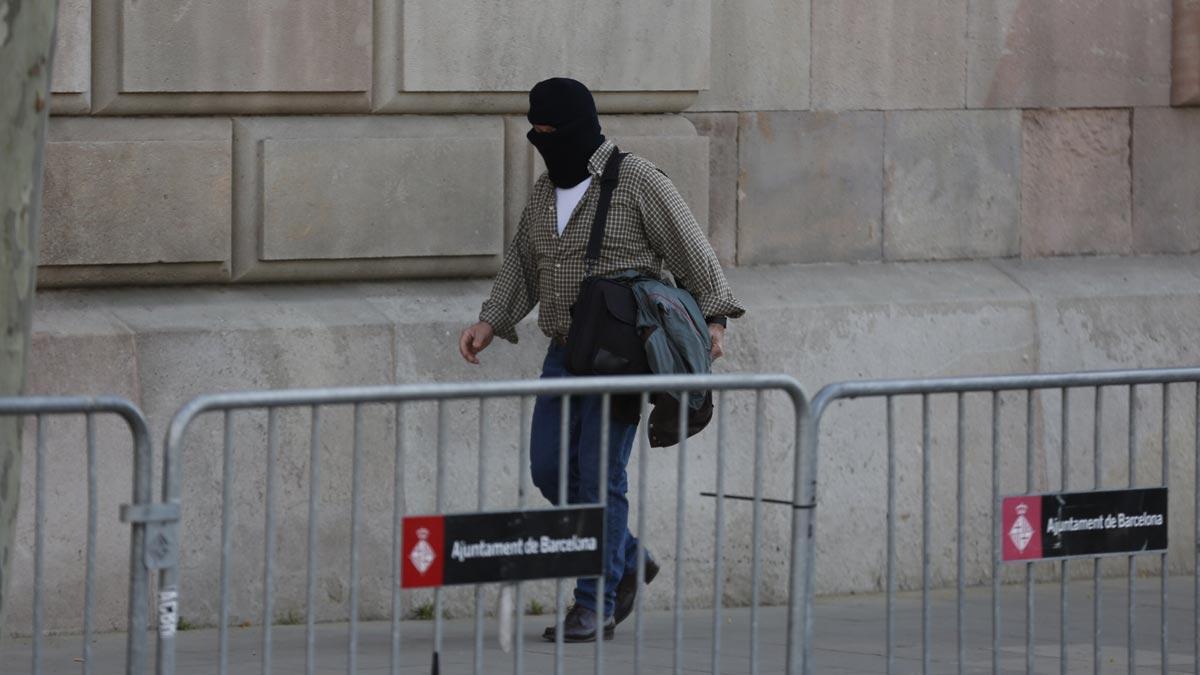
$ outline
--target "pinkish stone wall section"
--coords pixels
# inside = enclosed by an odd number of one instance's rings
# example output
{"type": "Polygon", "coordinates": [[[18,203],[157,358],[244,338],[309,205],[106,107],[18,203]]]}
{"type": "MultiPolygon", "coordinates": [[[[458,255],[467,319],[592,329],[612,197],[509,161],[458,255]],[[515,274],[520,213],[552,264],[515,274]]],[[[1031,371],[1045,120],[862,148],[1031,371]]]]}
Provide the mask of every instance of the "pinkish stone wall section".
{"type": "Polygon", "coordinates": [[[1172,103],[1179,106],[1190,105],[1200,105],[1200,0],[1174,0],[1174,10],[1172,90],[1172,103]]]}

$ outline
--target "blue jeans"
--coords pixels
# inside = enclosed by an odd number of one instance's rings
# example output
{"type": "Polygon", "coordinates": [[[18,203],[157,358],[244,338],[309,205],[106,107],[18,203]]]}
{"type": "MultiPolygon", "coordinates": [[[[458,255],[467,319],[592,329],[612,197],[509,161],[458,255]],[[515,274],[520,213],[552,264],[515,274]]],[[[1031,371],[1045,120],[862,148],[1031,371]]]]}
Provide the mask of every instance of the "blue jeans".
{"type": "MultiPolygon", "coordinates": [[[[609,442],[605,531],[605,617],[613,614],[617,585],[624,573],[636,570],[638,540],[628,531],[627,466],[638,425],[613,421],[609,430],[609,442]]],[[[599,503],[601,396],[571,397],[568,446],[568,502],[573,503],[599,503]]],[[[552,504],[558,504],[562,396],[543,396],[537,398],[532,418],[530,459],[532,482],[552,504]]],[[[565,349],[552,344],[543,364],[542,378],[571,377],[564,367],[565,349]]],[[[597,584],[595,578],[581,578],[576,582],[575,603],[593,611],[597,610],[597,584]]]]}

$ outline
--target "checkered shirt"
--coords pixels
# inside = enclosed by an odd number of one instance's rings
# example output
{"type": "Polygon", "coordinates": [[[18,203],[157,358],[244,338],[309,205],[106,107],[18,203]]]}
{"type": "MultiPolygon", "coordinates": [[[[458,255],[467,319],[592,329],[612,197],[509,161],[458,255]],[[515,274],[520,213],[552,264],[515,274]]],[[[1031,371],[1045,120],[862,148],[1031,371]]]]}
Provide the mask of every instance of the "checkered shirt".
{"type": "MultiPolygon", "coordinates": [[[[665,265],[681,286],[693,293],[705,317],[740,317],[745,310],[734,297],[710,243],[671,181],[648,160],[629,154],[621,164],[618,184],[612,197],[601,253],[593,272],[604,277],[631,269],[660,278],[665,265]]],[[[546,173],[536,181],[488,299],[483,303],[480,320],[491,324],[497,336],[516,343],[515,326],[540,302],[539,327],[549,337],[565,338],[570,328],[570,310],[586,271],[584,257],[600,193],[600,176],[616,144],[607,139],[593,154],[587,163],[593,179],[560,236],[557,232],[555,187],[546,173]]]]}

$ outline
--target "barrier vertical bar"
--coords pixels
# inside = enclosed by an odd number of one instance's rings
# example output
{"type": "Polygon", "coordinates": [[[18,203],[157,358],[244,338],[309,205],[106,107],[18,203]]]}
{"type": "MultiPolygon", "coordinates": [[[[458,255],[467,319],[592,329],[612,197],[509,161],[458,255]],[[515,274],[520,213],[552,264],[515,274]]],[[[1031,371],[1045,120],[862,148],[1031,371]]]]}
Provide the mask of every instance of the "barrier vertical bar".
{"type": "Polygon", "coordinates": [[[793,447],[796,458],[793,468],[792,486],[793,506],[791,520],[791,562],[790,566],[787,653],[787,671],[791,674],[798,673],[808,675],[812,672],[813,616],[814,544],[817,500],[816,489],[818,465],[819,427],[800,385],[793,383],[785,388],[793,405],[794,431],[793,447]]]}
{"type": "MultiPolygon", "coordinates": [[[[568,485],[567,476],[569,461],[568,451],[570,439],[571,426],[570,422],[571,410],[570,395],[562,395],[560,406],[560,428],[558,506],[562,507],[568,505],[568,485]]],[[[564,617],[565,607],[563,579],[559,578],[555,580],[556,590],[555,644],[555,658],[554,669],[555,675],[562,675],[563,671],[564,645],[564,617]]]]}
{"type": "MultiPolygon", "coordinates": [[[[531,413],[530,398],[521,396],[520,402],[519,437],[518,441],[519,453],[518,486],[518,508],[522,510],[526,507],[526,500],[527,496],[526,487],[529,483],[530,461],[530,421],[531,413]]],[[[524,642],[523,633],[524,602],[523,593],[523,583],[518,581],[515,590],[515,618],[514,675],[522,675],[524,671],[523,646],[524,642]]]]}
{"type": "MultiPolygon", "coordinates": [[[[602,520],[603,531],[607,532],[607,502],[609,478],[609,455],[611,400],[610,393],[601,394],[601,408],[599,436],[599,458],[598,487],[599,504],[605,507],[602,520]]],[[[598,578],[596,595],[598,606],[598,615],[600,619],[595,646],[595,675],[601,675],[604,671],[604,643],[603,628],[607,621],[606,604],[606,582],[605,569],[603,568],[598,578]]]]}
{"type": "Polygon", "coordinates": [[[687,450],[687,427],[690,393],[685,390],[680,392],[680,397],[678,429],[679,433],[676,502],[675,590],[673,621],[674,645],[674,675],[682,675],[684,666],[683,661],[683,583],[685,548],[685,513],[687,450]]]}
{"type": "MultiPolygon", "coordinates": [[[[1030,675],[1034,672],[1034,607],[1033,566],[1031,562],[1025,562],[1026,622],[1026,673],[1030,675]]],[[[1026,459],[1025,466],[1026,470],[1025,493],[1030,494],[1033,489],[1034,435],[1035,413],[1033,389],[1026,389],[1026,459]]]]}
{"type": "Polygon", "coordinates": [[[358,540],[361,509],[362,469],[361,464],[362,444],[363,404],[357,402],[353,408],[353,436],[352,459],[351,494],[350,570],[349,627],[347,665],[348,675],[355,675],[357,671],[359,584],[359,563],[358,540]]]}
{"type": "MultiPolygon", "coordinates": [[[[1068,634],[1068,586],[1069,576],[1068,564],[1066,560],[1060,562],[1060,675],[1067,675],[1068,669],[1068,652],[1067,648],[1068,634]]],[[[1069,400],[1069,388],[1063,387],[1060,394],[1061,406],[1061,421],[1060,425],[1061,443],[1061,479],[1060,483],[1062,491],[1066,492],[1069,484],[1070,462],[1070,448],[1069,437],[1070,433],[1069,418],[1070,405],[1069,400]]]]}
{"type": "Polygon", "coordinates": [[[886,666],[888,675],[892,674],[894,667],[894,611],[895,577],[895,450],[894,397],[889,395],[886,399],[887,478],[886,551],[886,628],[886,666]]]}
{"type": "Polygon", "coordinates": [[[1193,487],[1194,497],[1194,533],[1193,546],[1194,550],[1193,587],[1193,654],[1195,668],[1200,672],[1200,382],[1197,382],[1195,388],[1195,407],[1193,417],[1193,425],[1195,441],[1195,446],[1193,455],[1194,463],[1193,487]]]}
{"type": "Polygon", "coordinates": [[[956,596],[957,670],[962,674],[965,658],[965,624],[964,605],[965,583],[964,532],[964,515],[965,511],[963,490],[965,474],[965,414],[963,393],[959,392],[956,396],[957,431],[956,496],[956,573],[957,581],[956,596]]]}
{"type": "Polygon", "coordinates": [[[392,534],[393,538],[391,579],[392,583],[391,639],[391,675],[400,675],[401,647],[400,622],[402,608],[401,584],[402,580],[402,517],[404,512],[403,493],[403,483],[405,456],[404,433],[404,405],[402,401],[394,404],[395,437],[393,484],[393,511],[392,534]]]}
{"type": "Polygon", "coordinates": [[[34,675],[39,675],[42,671],[43,622],[44,618],[44,554],[45,532],[45,417],[41,414],[36,414],[35,463],[35,533],[34,556],[34,594],[32,616],[33,627],[32,670],[34,675]]]}
{"type": "MultiPolygon", "coordinates": [[[[1161,672],[1165,675],[1169,668],[1168,639],[1168,595],[1167,591],[1168,575],[1168,561],[1167,552],[1163,551],[1160,557],[1160,624],[1161,628],[1160,645],[1160,657],[1161,672]]],[[[1161,441],[1162,463],[1162,487],[1167,488],[1169,484],[1170,408],[1171,410],[1169,383],[1162,383],[1162,432],[1161,441]]]]}
{"type": "MultiPolygon", "coordinates": [[[[126,665],[128,673],[141,673],[147,671],[149,627],[150,587],[150,571],[144,560],[144,551],[147,538],[145,524],[135,523],[130,532],[129,582],[127,615],[128,619],[128,634],[126,640],[126,665]]],[[[130,404],[130,409],[123,413],[134,437],[134,464],[132,492],[132,503],[149,503],[152,499],[153,448],[146,422],[142,413],[130,404]]],[[[158,673],[174,673],[174,635],[164,635],[159,622],[155,652],[155,667],[158,673]]],[[[171,465],[169,456],[163,455],[163,502],[178,503],[177,493],[168,489],[167,471],[171,465]]],[[[178,569],[161,570],[158,590],[173,589],[177,583],[178,569]]],[[[178,532],[177,524],[167,530],[173,534],[178,532]]]]}
{"type": "MultiPolygon", "coordinates": [[[[436,409],[437,421],[435,510],[437,514],[444,514],[445,500],[446,446],[448,441],[449,429],[444,400],[438,400],[436,409]]],[[[437,587],[434,592],[434,636],[433,671],[437,672],[439,668],[444,636],[442,587],[437,587]]]]}
{"type": "Polygon", "coordinates": [[[993,391],[991,399],[992,419],[991,448],[991,461],[992,471],[991,484],[992,510],[992,648],[991,652],[992,672],[999,673],[1000,615],[999,597],[1001,549],[1000,545],[1002,504],[999,489],[999,458],[1001,402],[999,391],[993,391]]]}
{"type": "Polygon", "coordinates": [[[222,516],[221,551],[219,629],[219,661],[218,670],[221,675],[226,675],[228,671],[229,582],[231,549],[231,535],[233,511],[232,502],[232,487],[234,478],[232,441],[233,429],[232,410],[226,410],[224,416],[223,470],[222,491],[222,516]]]}
{"type": "MultiPolygon", "coordinates": [[[[1101,612],[1101,563],[1099,558],[1093,558],[1093,668],[1094,675],[1099,675],[1102,669],[1101,652],[1100,648],[1101,640],[1102,617],[1101,612]]],[[[1100,490],[1102,483],[1102,432],[1103,410],[1103,389],[1097,385],[1094,389],[1093,444],[1093,489],[1100,490]]]]}
{"type": "Polygon", "coordinates": [[[269,407],[268,412],[268,431],[267,460],[264,501],[265,501],[263,595],[262,641],[261,650],[262,674],[267,675],[271,674],[273,609],[273,577],[275,530],[274,503],[274,489],[276,458],[278,450],[277,415],[277,407],[269,407]]]}
{"type": "Polygon", "coordinates": [[[316,592],[318,533],[320,458],[320,409],[318,405],[311,406],[310,431],[309,488],[307,544],[306,619],[305,642],[306,655],[305,664],[306,675],[314,675],[316,666],[315,637],[316,592]]]}
{"type": "Polygon", "coordinates": [[[93,412],[88,412],[85,419],[86,430],[87,516],[87,528],[84,615],[84,643],[81,657],[83,661],[82,668],[83,675],[89,675],[92,671],[92,641],[94,630],[95,584],[95,568],[98,502],[96,470],[95,423],[93,412]]]}
{"type": "Polygon", "coordinates": [[[724,538],[724,511],[725,489],[724,475],[725,467],[725,448],[727,441],[727,391],[721,390],[718,395],[717,406],[717,427],[716,490],[714,548],[714,577],[713,602],[714,610],[711,651],[711,672],[720,672],[720,650],[723,606],[724,568],[723,562],[724,538]]]}
{"type": "Polygon", "coordinates": [[[759,666],[758,657],[759,606],[760,600],[762,495],[764,430],[766,425],[766,415],[763,392],[759,389],[756,393],[755,405],[756,409],[753,472],[752,548],[750,670],[751,675],[757,675],[759,666]]]}
{"type": "MultiPolygon", "coordinates": [[[[1127,592],[1127,643],[1128,671],[1133,674],[1136,670],[1135,614],[1135,587],[1136,565],[1135,556],[1131,554],[1127,558],[1128,579],[1127,592]]],[[[1134,488],[1136,477],[1135,459],[1137,426],[1136,419],[1137,391],[1136,386],[1130,384],[1128,397],[1129,409],[1128,415],[1129,419],[1128,428],[1129,432],[1128,445],[1128,488],[1134,488]]]]}
{"type": "Polygon", "coordinates": [[[931,504],[931,488],[930,484],[931,464],[931,434],[929,394],[922,394],[922,477],[921,481],[922,491],[922,591],[921,595],[922,611],[922,658],[923,672],[929,673],[931,660],[930,650],[931,626],[929,587],[931,582],[930,567],[931,528],[930,524],[931,504]]]}
{"type": "MultiPolygon", "coordinates": [[[[488,466],[486,433],[488,420],[486,399],[481,397],[478,401],[478,420],[479,424],[478,435],[477,504],[477,509],[480,513],[485,510],[486,502],[486,476],[488,472],[488,466]]],[[[474,670],[476,674],[483,672],[483,654],[484,604],[483,589],[482,584],[475,584],[474,660],[474,670]]]]}
{"type": "MultiPolygon", "coordinates": [[[[638,529],[637,566],[637,586],[640,590],[645,582],[645,551],[643,535],[645,531],[646,495],[646,485],[648,473],[648,407],[649,395],[644,392],[640,394],[639,411],[639,419],[644,421],[639,437],[638,482],[638,512],[637,525],[638,529]]],[[[635,598],[635,627],[634,674],[641,673],[641,665],[643,642],[643,604],[645,593],[639,591],[635,598]]]]}

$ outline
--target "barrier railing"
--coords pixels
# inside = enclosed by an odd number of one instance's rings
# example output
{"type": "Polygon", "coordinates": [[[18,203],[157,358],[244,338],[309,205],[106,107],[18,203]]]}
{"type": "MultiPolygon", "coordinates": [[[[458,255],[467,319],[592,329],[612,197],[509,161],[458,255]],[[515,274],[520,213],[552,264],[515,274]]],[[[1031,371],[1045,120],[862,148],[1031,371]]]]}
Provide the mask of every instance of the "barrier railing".
{"type": "MultiPolygon", "coordinates": [[[[1038,493],[1036,450],[1040,445],[1047,475],[1053,468],[1048,458],[1057,434],[1060,465],[1058,485],[1046,475],[1041,492],[1143,486],[1167,486],[1172,480],[1171,455],[1193,458],[1196,474],[1190,487],[1194,500],[1195,539],[1180,536],[1179,528],[1172,530],[1172,550],[1183,552],[1200,537],[1200,433],[1195,448],[1180,448],[1180,426],[1195,430],[1200,419],[1200,389],[1189,385],[1200,381],[1200,368],[1183,368],[1054,374],[847,382],[827,385],[812,400],[809,444],[815,449],[821,440],[822,422],[836,402],[864,399],[882,400],[886,454],[886,497],[885,636],[887,673],[895,672],[897,656],[897,477],[909,456],[897,452],[897,401],[912,396],[921,403],[919,458],[921,506],[920,661],[922,672],[931,672],[931,592],[933,497],[935,489],[932,400],[940,396],[955,398],[954,432],[943,435],[954,439],[955,483],[954,548],[956,653],[950,658],[961,674],[967,661],[966,593],[965,497],[978,487],[990,491],[991,571],[991,671],[1001,672],[1002,538],[1009,534],[1001,531],[1001,471],[1009,455],[1004,450],[1005,398],[1018,397],[1024,401],[1024,486],[1012,492],[1038,493]],[[968,449],[973,428],[967,421],[967,397],[977,393],[990,408],[991,434],[990,476],[978,465],[968,474],[968,449]],[[1105,480],[1105,447],[1113,435],[1125,435],[1127,462],[1123,486],[1105,480]],[[1091,446],[1090,456],[1077,447],[1079,415],[1072,402],[1090,398],[1091,446]],[[1156,403],[1161,416],[1157,442],[1138,429],[1144,408],[1156,403]],[[1138,463],[1145,464],[1156,446],[1161,451],[1161,475],[1138,476],[1138,463]],[[1082,457],[1092,462],[1090,485],[1072,479],[1071,462],[1082,457]],[[1114,398],[1127,405],[1124,423],[1105,414],[1114,398]],[[1185,400],[1188,420],[1176,420],[1173,411],[1181,398],[1185,400]],[[1044,419],[1053,416],[1055,398],[1060,418],[1057,427],[1044,419]]],[[[1024,654],[1026,672],[1033,672],[1036,658],[1035,566],[1060,581],[1058,655],[1062,674],[1085,665],[1072,661],[1068,586],[1072,575],[1067,561],[1023,562],[1025,595],[1024,654]]],[[[1091,669],[1099,674],[1104,666],[1105,620],[1113,615],[1102,607],[1104,570],[1098,556],[1092,559],[1092,642],[1091,669]]],[[[1138,555],[1126,555],[1124,575],[1127,580],[1125,653],[1127,672],[1136,672],[1138,653],[1135,636],[1138,617],[1145,612],[1135,604],[1135,591],[1138,580],[1138,555]]],[[[1171,567],[1167,552],[1150,555],[1158,559],[1160,580],[1158,618],[1161,630],[1157,646],[1163,674],[1171,667],[1168,640],[1172,601],[1168,586],[1171,567]]],[[[1200,602],[1200,547],[1192,546],[1188,559],[1193,591],[1191,637],[1194,668],[1200,661],[1200,602]]],[[[871,420],[862,403],[845,405],[858,427],[871,420]]],[[[826,424],[826,433],[837,429],[826,424]]]]}
{"type": "MultiPolygon", "coordinates": [[[[81,621],[82,641],[79,659],[81,672],[88,675],[94,670],[92,654],[95,608],[98,499],[100,487],[97,483],[96,416],[117,416],[127,423],[131,436],[133,474],[131,503],[123,508],[125,519],[131,523],[127,631],[125,663],[127,673],[144,673],[147,666],[148,620],[148,562],[152,556],[146,552],[147,531],[156,536],[154,519],[144,517],[151,504],[152,452],[146,421],[140,410],[127,400],[113,397],[0,397],[0,418],[15,418],[19,424],[26,417],[34,418],[33,456],[23,458],[34,463],[33,603],[29,628],[32,644],[31,672],[35,675],[43,673],[44,599],[47,586],[45,567],[46,534],[47,454],[52,451],[79,451],[79,447],[48,447],[46,425],[48,417],[83,416],[85,421],[84,437],[81,441],[87,491],[84,595],[81,621]]],[[[157,550],[164,550],[165,541],[159,541],[157,550]]]]}
{"type": "MultiPolygon", "coordinates": [[[[558,508],[568,507],[568,444],[574,431],[569,423],[571,407],[600,396],[600,419],[609,419],[615,396],[634,395],[644,420],[651,395],[711,391],[716,399],[716,500],[713,536],[716,559],[713,577],[711,662],[713,673],[721,670],[725,526],[725,477],[728,457],[729,397],[734,392],[754,392],[754,457],[738,457],[738,463],[753,462],[751,544],[750,671],[758,672],[758,621],[764,500],[791,506],[788,554],[786,672],[806,672],[810,625],[807,614],[812,581],[811,550],[815,457],[805,455],[802,442],[807,416],[807,401],[797,381],[782,375],[714,375],[710,376],[547,379],[532,381],[387,386],[216,394],[195,399],[176,414],[167,433],[163,461],[163,500],[170,508],[188,510],[183,464],[189,452],[201,454],[208,448],[198,442],[185,452],[195,420],[210,412],[223,416],[220,477],[221,555],[217,594],[218,672],[224,675],[230,668],[231,577],[242,549],[234,550],[235,483],[245,467],[263,467],[262,492],[261,649],[262,672],[272,671],[275,583],[279,570],[276,506],[281,447],[280,416],[308,410],[307,468],[290,467],[293,479],[307,473],[304,624],[305,673],[317,671],[317,589],[322,564],[319,558],[323,449],[328,447],[320,425],[327,408],[352,408],[349,535],[346,669],[353,674],[359,666],[360,562],[364,547],[363,472],[383,467],[365,467],[367,447],[377,448],[379,437],[366,441],[368,407],[391,406],[385,424],[390,428],[391,458],[383,462],[392,466],[390,538],[391,622],[391,673],[401,669],[402,528],[407,512],[403,492],[405,483],[407,411],[425,405],[436,406],[434,502],[431,514],[447,513],[447,475],[452,469],[448,449],[453,437],[468,433],[451,419],[450,402],[476,401],[478,422],[477,453],[463,464],[477,463],[477,492],[474,509],[483,513],[492,508],[485,485],[499,440],[490,412],[495,400],[516,399],[519,458],[516,485],[519,509],[527,510],[530,455],[530,403],[536,398],[560,403],[558,451],[558,508]],[[764,499],[767,436],[764,394],[779,391],[789,399],[794,431],[784,451],[771,454],[791,458],[790,495],[780,500],[764,499]],[[266,441],[260,456],[235,445],[235,425],[241,419],[266,411],[266,441]]],[[[688,453],[686,404],[680,406],[679,423],[683,442],[669,451],[676,459],[675,545],[672,644],[674,672],[684,671],[685,549],[697,535],[687,531],[688,453]]],[[[181,572],[181,560],[160,570],[159,593],[178,598],[182,611],[200,600],[181,572]]],[[[639,433],[636,530],[643,535],[646,525],[648,442],[644,429],[639,433]]],[[[177,635],[173,612],[159,630],[157,673],[175,673],[177,635]]],[[[477,674],[485,670],[483,639],[484,599],[482,588],[476,587],[472,668],[477,674]]],[[[561,577],[556,583],[554,672],[564,668],[563,623],[565,604],[561,577]]],[[[634,616],[633,671],[640,672],[645,663],[643,593],[638,593],[634,616]]],[[[526,653],[522,643],[522,584],[517,582],[513,670],[524,673],[526,653]]],[[[443,591],[438,588],[432,605],[434,670],[443,651],[443,591]]],[[[600,467],[608,466],[609,424],[599,424],[600,467]]],[[[646,550],[640,539],[637,545],[637,582],[640,589],[646,573],[646,550]]],[[[605,639],[595,642],[594,672],[604,672],[605,639]]],[[[179,537],[179,522],[171,522],[169,537],[179,537]]],[[[602,507],[607,491],[602,483],[597,489],[602,507]]],[[[597,597],[604,598],[602,577],[597,580],[597,597]]],[[[605,481],[607,472],[597,471],[598,480],[605,481]]]]}
{"type": "MultiPolygon", "coordinates": [[[[151,570],[159,570],[157,673],[174,674],[181,612],[216,598],[218,673],[230,671],[231,605],[261,583],[259,660],[265,673],[273,668],[276,582],[282,573],[304,578],[304,669],[318,671],[317,621],[346,620],[345,668],[358,670],[363,559],[389,559],[390,610],[367,618],[389,618],[390,671],[398,673],[420,639],[401,643],[405,517],[456,512],[507,513],[496,493],[515,495],[515,509],[530,514],[531,410],[535,401],[553,401],[564,411],[557,419],[557,508],[606,506],[607,488],[598,483],[595,501],[568,498],[572,434],[571,408],[599,401],[600,419],[608,419],[618,398],[632,396],[644,420],[654,395],[713,391],[716,429],[656,456],[672,459],[674,551],[666,556],[674,576],[669,637],[672,670],[697,669],[701,656],[684,648],[686,607],[712,607],[706,669],[726,671],[726,597],[728,572],[728,500],[752,501],[750,518],[747,670],[812,671],[816,461],[820,443],[836,443],[845,428],[822,424],[834,409],[853,414],[856,441],[873,422],[856,398],[883,402],[879,423],[886,464],[883,634],[887,672],[897,670],[900,586],[920,592],[920,668],[927,673],[934,665],[931,593],[944,579],[954,579],[954,650],[948,659],[960,673],[989,661],[994,673],[1006,668],[1001,599],[1011,580],[1024,586],[1023,661],[1028,673],[1049,657],[1034,602],[1041,581],[1058,584],[1057,668],[1063,673],[1112,664],[1116,625],[1123,630],[1123,669],[1160,665],[1162,672],[1200,663],[1200,492],[1200,368],[837,383],[824,387],[809,405],[797,382],[785,376],[753,375],[560,379],[231,393],[199,397],[183,407],[170,424],[163,455],[162,501],[151,499],[152,453],[144,415],[122,398],[0,398],[0,417],[33,417],[34,507],[32,673],[43,672],[47,418],[83,415],[88,509],[80,668],[86,674],[94,670],[92,655],[98,491],[95,416],[116,414],[130,426],[133,449],[132,500],[120,513],[131,528],[125,673],[146,672],[151,570]],[[1186,495],[1192,521],[1174,515],[1170,549],[1119,554],[1121,570],[1099,559],[1003,562],[1002,542],[1022,535],[1000,529],[1004,494],[1091,492],[1117,488],[1165,488],[1186,495]],[[334,577],[348,586],[347,612],[340,618],[318,617],[322,538],[344,531],[347,519],[321,517],[329,500],[321,469],[348,445],[351,464],[348,489],[348,558],[334,577]],[[920,575],[900,560],[901,507],[908,470],[919,471],[920,575]],[[688,495],[697,482],[687,447],[713,441],[713,492],[711,539],[687,519],[709,508],[688,495]],[[201,530],[220,511],[220,571],[212,597],[187,574],[199,573],[189,557],[204,549],[201,530]],[[786,602],[786,656],[782,662],[765,662],[759,650],[759,617],[764,606],[786,602]],[[703,538],[713,543],[711,596],[689,595],[687,550],[703,538]],[[1073,648],[1083,630],[1072,622],[1070,585],[1078,578],[1091,582],[1091,659],[1073,648]],[[786,537],[786,588],[764,592],[764,543],[786,537]],[[261,573],[247,573],[248,550],[233,543],[246,530],[237,506],[261,519],[261,573]],[[279,517],[304,511],[301,556],[280,557],[279,517]],[[990,531],[990,566],[982,578],[968,557],[967,525],[990,531]],[[952,520],[953,561],[952,567],[933,558],[934,522],[952,520]],[[940,507],[938,474],[952,463],[937,459],[946,444],[953,462],[953,517],[940,507]],[[965,595],[981,579],[990,583],[989,621],[970,614],[965,595]],[[413,479],[430,479],[433,495],[429,508],[409,506],[404,485],[413,479]],[[180,515],[219,492],[219,510],[203,511],[199,530],[185,531],[180,515]],[[906,444],[907,420],[897,413],[911,401],[920,405],[918,442],[906,444]],[[1116,573],[1126,580],[1123,621],[1112,611],[1109,579],[1116,573]],[[1139,579],[1156,571],[1156,602],[1138,601],[1139,579]],[[1147,664],[1146,632],[1137,632],[1150,611],[1158,663],[1147,664]],[[303,509],[280,511],[280,491],[304,491],[303,509]],[[363,487],[386,467],[392,475],[384,498],[363,487]],[[1172,591],[1171,572],[1186,576],[1193,599],[1172,591]],[[972,641],[967,624],[990,623],[990,640],[972,641]],[[188,457],[210,471],[185,481],[183,466],[188,457]],[[788,506],[787,532],[765,510],[788,506]],[[790,405],[773,413],[765,398],[781,392],[790,405]],[[413,435],[430,442],[434,457],[410,448],[413,435]],[[989,507],[969,511],[968,504],[982,491],[989,507]],[[222,427],[198,429],[206,415],[220,417],[222,427]],[[732,479],[741,477],[750,494],[732,494],[732,479]],[[460,477],[475,471],[473,500],[460,477]],[[954,405],[948,421],[934,415],[944,403],[954,405]],[[266,436],[263,445],[246,441],[245,430],[266,436]],[[1109,448],[1116,436],[1126,448],[1119,457],[1109,448]],[[350,427],[339,428],[338,415],[351,413],[350,427]],[[1178,651],[1185,642],[1192,648],[1190,664],[1178,651]],[[740,407],[732,401],[740,393],[754,402],[740,407]],[[337,435],[322,432],[322,419],[330,422],[337,435]],[[790,436],[774,427],[787,417],[790,436]],[[1190,626],[1177,616],[1190,609],[1190,626]],[[220,446],[219,460],[204,450],[220,446]],[[389,538],[387,556],[375,555],[389,538]]],[[[484,650],[485,591],[476,585],[470,660],[454,664],[478,672],[495,669],[484,650]]],[[[649,442],[644,429],[637,435],[636,531],[648,528],[649,442]]],[[[647,651],[645,593],[638,593],[633,615],[632,671],[655,666],[647,651]]],[[[527,659],[544,656],[523,646],[524,584],[516,581],[512,669],[524,673],[527,659]]],[[[564,670],[564,580],[556,579],[554,672],[564,670]]],[[[443,590],[433,591],[431,653],[444,657],[443,590]]],[[[610,425],[599,424],[598,466],[609,466],[610,425]]],[[[638,588],[645,582],[647,552],[640,539],[636,547],[638,588]]],[[[596,640],[591,666],[605,673],[605,640],[596,640]]],[[[680,406],[679,431],[686,437],[686,406],[680,406]]]]}

